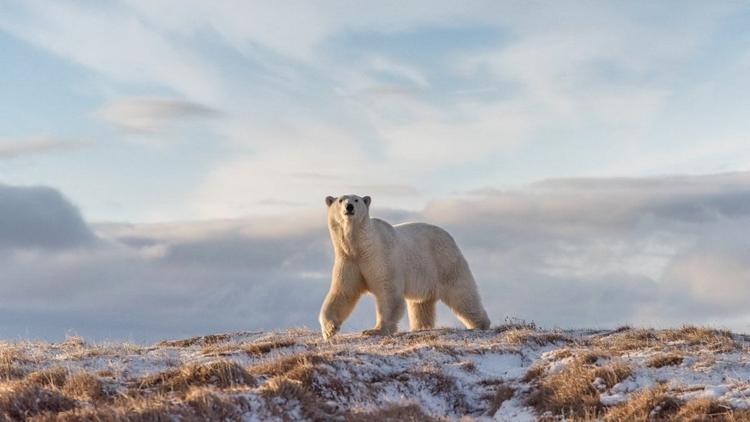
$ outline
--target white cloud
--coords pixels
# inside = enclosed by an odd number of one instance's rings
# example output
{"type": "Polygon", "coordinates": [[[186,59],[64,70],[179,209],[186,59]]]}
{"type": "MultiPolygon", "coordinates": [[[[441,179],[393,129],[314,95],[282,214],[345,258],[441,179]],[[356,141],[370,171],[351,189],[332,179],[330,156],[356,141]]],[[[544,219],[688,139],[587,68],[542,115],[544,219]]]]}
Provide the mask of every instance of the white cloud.
{"type": "Polygon", "coordinates": [[[374,4],[370,2],[308,2],[282,1],[270,3],[229,0],[209,4],[195,0],[188,1],[166,0],[127,0],[128,4],[140,14],[151,22],[181,34],[189,34],[208,29],[218,32],[228,43],[246,54],[257,54],[259,49],[265,48],[283,56],[297,60],[310,61],[314,59],[317,47],[333,34],[343,31],[369,30],[389,32],[401,30],[413,25],[442,24],[454,25],[472,21],[491,22],[494,18],[488,8],[496,11],[506,7],[498,7],[495,2],[476,2],[474,9],[448,2],[419,1],[406,3],[389,1],[374,4]]]}
{"type": "Polygon", "coordinates": [[[429,83],[426,77],[416,68],[399,63],[382,56],[375,56],[370,59],[370,67],[377,71],[388,73],[406,80],[420,87],[428,87],[429,83]]]}
{"type": "Polygon", "coordinates": [[[205,218],[218,217],[228,218],[251,214],[274,214],[287,211],[291,208],[286,204],[297,204],[308,207],[312,204],[322,204],[322,199],[331,192],[342,191],[353,183],[366,183],[378,179],[373,175],[369,175],[367,169],[360,163],[367,162],[353,145],[348,148],[319,145],[312,140],[299,145],[279,146],[269,151],[263,151],[233,160],[210,173],[203,184],[196,191],[193,204],[198,215],[205,218]],[[299,174],[303,169],[313,169],[326,177],[322,179],[299,174]],[[279,201],[287,202],[279,207],[279,201]]]}
{"type": "Polygon", "coordinates": [[[677,258],[669,268],[669,279],[675,289],[687,289],[689,293],[699,301],[732,313],[738,310],[743,311],[747,309],[747,298],[750,293],[750,267],[738,249],[728,254],[713,250],[702,249],[698,252],[693,252],[677,258]]]}
{"type": "Polygon", "coordinates": [[[383,195],[384,197],[393,196],[403,196],[413,198],[420,196],[419,190],[410,185],[396,184],[375,184],[371,185],[352,185],[347,187],[349,192],[359,192],[364,193],[361,195],[383,195]]]}
{"type": "Polygon", "coordinates": [[[409,166],[421,171],[437,169],[453,163],[464,163],[479,160],[493,153],[508,153],[512,148],[520,143],[531,128],[531,122],[527,114],[505,103],[490,105],[470,102],[457,105],[449,110],[441,110],[425,103],[417,104],[412,100],[401,97],[387,97],[368,111],[372,124],[383,143],[388,159],[394,162],[409,166]]]}
{"type": "Polygon", "coordinates": [[[56,138],[47,136],[39,136],[21,139],[4,139],[0,140],[0,160],[6,160],[35,155],[41,155],[60,152],[72,151],[80,149],[90,145],[87,142],[56,138]]]}
{"type": "Polygon", "coordinates": [[[115,125],[123,130],[142,133],[157,133],[165,129],[169,125],[183,121],[215,117],[221,115],[219,111],[204,105],[167,97],[127,97],[114,100],[104,105],[96,112],[97,116],[115,125]]]}
{"type": "Polygon", "coordinates": [[[5,13],[0,13],[0,28],[18,37],[119,81],[158,84],[172,89],[193,100],[212,102],[221,90],[221,78],[216,68],[185,47],[181,46],[156,29],[145,24],[138,16],[108,4],[51,3],[31,1],[4,3],[5,13]]]}

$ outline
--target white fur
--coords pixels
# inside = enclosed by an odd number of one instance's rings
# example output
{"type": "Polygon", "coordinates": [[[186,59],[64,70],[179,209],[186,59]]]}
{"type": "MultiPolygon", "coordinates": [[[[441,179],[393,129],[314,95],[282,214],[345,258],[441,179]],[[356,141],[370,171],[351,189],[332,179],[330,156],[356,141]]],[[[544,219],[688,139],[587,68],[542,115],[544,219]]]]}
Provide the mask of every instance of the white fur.
{"type": "Polygon", "coordinates": [[[411,330],[433,328],[435,321],[436,300],[443,300],[468,328],[488,329],[490,322],[482,305],[476,284],[466,261],[452,237],[444,230],[436,226],[423,223],[406,223],[393,226],[385,221],[369,216],[370,198],[348,195],[336,198],[327,197],[329,229],[335,253],[331,287],[322,307],[319,318],[324,338],[329,338],[338,332],[343,321],[348,317],[362,293],[370,291],[376,298],[376,326],[371,330],[366,330],[364,334],[373,335],[377,334],[388,335],[394,333],[408,303],[411,330]],[[354,215],[346,215],[346,208],[351,203],[354,215]]]}

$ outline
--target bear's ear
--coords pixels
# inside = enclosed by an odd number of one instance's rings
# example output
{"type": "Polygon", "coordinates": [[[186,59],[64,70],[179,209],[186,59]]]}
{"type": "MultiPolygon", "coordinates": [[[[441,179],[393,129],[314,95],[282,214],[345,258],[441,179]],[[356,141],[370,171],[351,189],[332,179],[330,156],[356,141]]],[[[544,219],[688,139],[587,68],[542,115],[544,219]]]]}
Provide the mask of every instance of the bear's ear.
{"type": "Polygon", "coordinates": [[[335,200],[335,198],[331,196],[327,196],[325,199],[326,204],[329,208],[331,205],[335,200]]]}
{"type": "Polygon", "coordinates": [[[369,206],[371,202],[371,197],[369,196],[365,196],[363,199],[366,205],[369,206]]]}

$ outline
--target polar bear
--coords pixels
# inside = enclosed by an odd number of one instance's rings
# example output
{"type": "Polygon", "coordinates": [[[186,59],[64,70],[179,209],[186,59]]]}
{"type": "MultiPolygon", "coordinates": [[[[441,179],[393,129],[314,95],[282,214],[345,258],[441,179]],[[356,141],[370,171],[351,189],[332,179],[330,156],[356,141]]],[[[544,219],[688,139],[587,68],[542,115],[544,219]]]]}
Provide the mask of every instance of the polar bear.
{"type": "Polygon", "coordinates": [[[328,226],[335,253],[331,286],[320,311],[319,320],[324,338],[328,339],[338,332],[343,322],[350,314],[363,292],[373,293],[376,301],[376,324],[373,329],[364,331],[363,335],[389,335],[396,332],[398,323],[403,316],[406,300],[411,330],[428,329],[434,327],[436,302],[441,299],[469,329],[489,329],[490,321],[481,302],[477,286],[466,261],[454,240],[446,231],[436,226],[423,223],[406,223],[393,226],[384,220],[369,217],[370,196],[345,195],[336,198],[329,196],[325,199],[328,209],[328,226]]]}

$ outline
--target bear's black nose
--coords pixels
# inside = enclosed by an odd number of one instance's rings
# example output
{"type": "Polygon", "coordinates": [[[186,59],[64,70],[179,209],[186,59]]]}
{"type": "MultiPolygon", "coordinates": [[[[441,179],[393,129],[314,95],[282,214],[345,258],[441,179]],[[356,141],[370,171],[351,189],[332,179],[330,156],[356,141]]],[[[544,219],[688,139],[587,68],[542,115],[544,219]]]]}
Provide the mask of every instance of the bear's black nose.
{"type": "Polygon", "coordinates": [[[354,208],[353,204],[350,203],[346,205],[346,210],[347,212],[351,212],[355,209],[354,208]]]}

